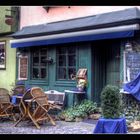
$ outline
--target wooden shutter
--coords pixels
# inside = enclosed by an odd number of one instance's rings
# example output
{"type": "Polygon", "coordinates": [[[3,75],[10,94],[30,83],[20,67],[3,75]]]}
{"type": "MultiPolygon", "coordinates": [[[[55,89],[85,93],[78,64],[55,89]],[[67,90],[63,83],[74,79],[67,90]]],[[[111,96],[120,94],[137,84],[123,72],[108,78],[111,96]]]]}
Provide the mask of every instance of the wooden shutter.
{"type": "Polygon", "coordinates": [[[19,61],[18,74],[18,80],[27,80],[28,74],[28,57],[26,56],[19,56],[19,61]]]}

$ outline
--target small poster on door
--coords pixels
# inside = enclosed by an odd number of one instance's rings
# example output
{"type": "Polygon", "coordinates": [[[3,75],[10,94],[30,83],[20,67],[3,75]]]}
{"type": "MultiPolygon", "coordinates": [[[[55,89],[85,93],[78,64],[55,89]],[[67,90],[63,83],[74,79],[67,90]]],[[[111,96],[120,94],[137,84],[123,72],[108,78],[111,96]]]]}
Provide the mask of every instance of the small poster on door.
{"type": "Polygon", "coordinates": [[[21,80],[27,80],[28,74],[28,57],[26,56],[20,56],[19,59],[19,66],[18,79],[21,80]]]}

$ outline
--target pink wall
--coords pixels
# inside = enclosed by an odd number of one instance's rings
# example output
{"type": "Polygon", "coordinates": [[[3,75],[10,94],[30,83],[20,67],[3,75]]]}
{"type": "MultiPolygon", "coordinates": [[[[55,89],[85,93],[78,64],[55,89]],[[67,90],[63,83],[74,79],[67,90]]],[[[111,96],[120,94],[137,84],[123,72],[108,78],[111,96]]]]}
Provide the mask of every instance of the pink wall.
{"type": "Polygon", "coordinates": [[[48,14],[42,6],[21,6],[21,21],[20,28],[24,27],[25,26],[35,25],[40,24],[52,22],[64,20],[80,17],[81,17],[103,13],[120,10],[128,8],[136,7],[140,8],[140,6],[71,6],[69,9],[68,6],[58,6],[52,7],[50,8],[48,14]]]}

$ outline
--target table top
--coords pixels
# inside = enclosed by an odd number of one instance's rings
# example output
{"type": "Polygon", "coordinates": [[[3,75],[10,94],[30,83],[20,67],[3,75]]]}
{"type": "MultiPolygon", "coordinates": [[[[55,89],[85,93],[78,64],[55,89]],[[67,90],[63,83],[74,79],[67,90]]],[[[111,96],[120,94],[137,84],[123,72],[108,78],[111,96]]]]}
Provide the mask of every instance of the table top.
{"type": "Polygon", "coordinates": [[[83,91],[79,91],[69,90],[65,90],[66,93],[72,93],[81,94],[85,94],[87,92],[83,91]]]}

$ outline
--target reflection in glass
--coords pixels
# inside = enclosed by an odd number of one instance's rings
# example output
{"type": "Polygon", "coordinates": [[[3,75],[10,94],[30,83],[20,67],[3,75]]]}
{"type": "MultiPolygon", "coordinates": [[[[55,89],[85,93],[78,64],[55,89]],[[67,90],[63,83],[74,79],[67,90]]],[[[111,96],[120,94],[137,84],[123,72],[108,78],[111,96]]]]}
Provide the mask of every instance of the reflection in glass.
{"type": "Polygon", "coordinates": [[[69,68],[68,71],[68,78],[71,79],[72,77],[72,75],[76,75],[76,69],[74,68],[69,68]]]}
{"type": "Polygon", "coordinates": [[[62,54],[66,55],[67,50],[65,49],[67,48],[62,47],[57,50],[57,54],[61,55],[62,54]]]}
{"type": "Polygon", "coordinates": [[[39,64],[39,57],[33,57],[33,66],[38,66],[39,64]]]}
{"type": "Polygon", "coordinates": [[[58,79],[66,79],[66,68],[59,68],[58,71],[58,79]]]}
{"type": "Polygon", "coordinates": [[[41,78],[45,78],[46,76],[46,70],[47,69],[43,68],[41,70],[41,78]]]}
{"type": "Polygon", "coordinates": [[[33,68],[33,78],[39,78],[39,72],[38,68],[33,68]]]}
{"type": "Polygon", "coordinates": [[[66,66],[66,56],[64,55],[60,55],[59,58],[59,66],[66,66]]]}
{"type": "Polygon", "coordinates": [[[69,47],[68,50],[68,54],[70,55],[71,54],[75,54],[75,50],[77,49],[69,47]]]}
{"type": "Polygon", "coordinates": [[[46,66],[46,61],[44,60],[48,59],[44,56],[42,57],[41,58],[41,66],[46,66]]]}
{"type": "Polygon", "coordinates": [[[68,66],[75,66],[76,64],[76,56],[74,55],[69,55],[68,60],[68,66]]]}

